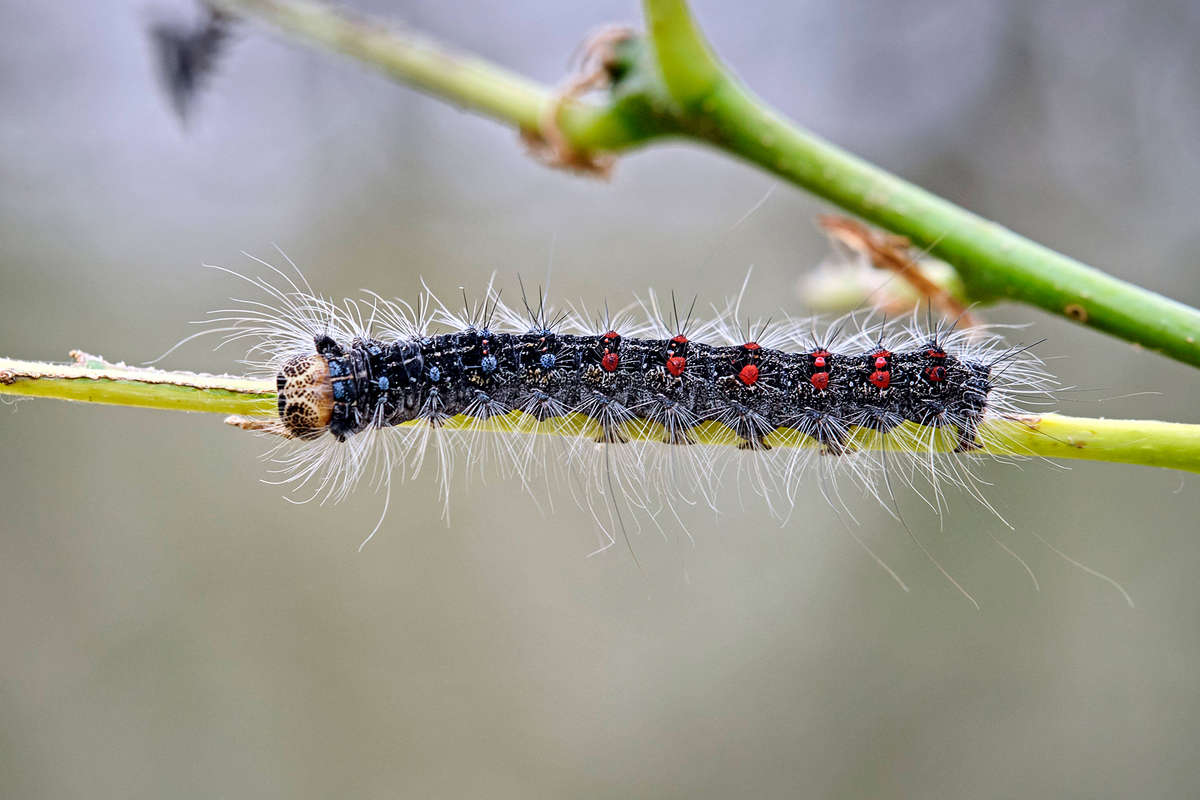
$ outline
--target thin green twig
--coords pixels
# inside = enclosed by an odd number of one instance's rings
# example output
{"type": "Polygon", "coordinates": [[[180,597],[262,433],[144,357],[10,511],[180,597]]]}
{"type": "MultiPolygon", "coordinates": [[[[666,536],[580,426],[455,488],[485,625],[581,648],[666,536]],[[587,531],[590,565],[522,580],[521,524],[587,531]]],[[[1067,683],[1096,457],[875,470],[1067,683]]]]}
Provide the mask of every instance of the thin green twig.
{"type": "Polygon", "coordinates": [[[277,395],[272,381],[224,375],[219,376],[128,367],[123,364],[110,364],[96,357],[74,352],[76,363],[67,365],[0,358],[0,395],[38,397],[165,410],[255,415],[275,414],[277,395]]]}
{"type": "MultiPolygon", "coordinates": [[[[422,34],[350,13],[313,0],[206,0],[209,5],[234,16],[253,17],[299,40],[315,43],[372,65],[398,81],[459,106],[513,125],[522,131],[538,134],[547,108],[557,99],[551,89],[478,57],[455,50],[422,34]]],[[[616,104],[602,107],[578,102],[566,102],[557,117],[565,137],[579,152],[621,150],[647,142],[652,136],[666,132],[665,125],[647,123],[647,114],[616,104]]]]}
{"type": "MultiPolygon", "coordinates": [[[[79,354],[74,365],[62,365],[0,358],[0,395],[48,398],[166,410],[220,413],[267,419],[276,415],[277,395],[272,380],[131,368],[79,354]]],[[[1140,420],[1102,420],[1049,415],[986,419],[980,432],[986,454],[1001,456],[1038,456],[1047,458],[1096,460],[1200,472],[1200,425],[1140,420]]],[[[710,443],[733,441],[728,430],[714,424],[696,430],[697,440],[710,443]]],[[[513,430],[529,432],[543,429],[516,418],[496,423],[497,435],[514,435],[513,430]]],[[[816,446],[815,441],[785,432],[772,435],[775,446],[816,446]]],[[[854,441],[862,448],[896,447],[895,441],[864,433],[854,441]]],[[[554,427],[560,435],[579,435],[590,422],[582,418],[554,427]]],[[[456,418],[448,423],[449,427],[478,426],[481,421],[456,418]]],[[[947,437],[941,446],[953,447],[953,437],[947,437]]]]}

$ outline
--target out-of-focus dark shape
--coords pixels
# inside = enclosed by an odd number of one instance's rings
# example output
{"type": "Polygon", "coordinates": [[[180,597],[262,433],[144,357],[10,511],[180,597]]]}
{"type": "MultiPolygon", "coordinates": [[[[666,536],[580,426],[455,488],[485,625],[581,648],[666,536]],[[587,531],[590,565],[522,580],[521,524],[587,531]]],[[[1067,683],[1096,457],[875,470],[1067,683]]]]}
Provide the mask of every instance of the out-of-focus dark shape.
{"type": "Polygon", "coordinates": [[[151,25],[149,32],[157,53],[160,74],[173,106],[181,121],[186,121],[199,88],[211,73],[229,37],[232,18],[218,10],[208,9],[200,24],[162,21],[151,25]]]}

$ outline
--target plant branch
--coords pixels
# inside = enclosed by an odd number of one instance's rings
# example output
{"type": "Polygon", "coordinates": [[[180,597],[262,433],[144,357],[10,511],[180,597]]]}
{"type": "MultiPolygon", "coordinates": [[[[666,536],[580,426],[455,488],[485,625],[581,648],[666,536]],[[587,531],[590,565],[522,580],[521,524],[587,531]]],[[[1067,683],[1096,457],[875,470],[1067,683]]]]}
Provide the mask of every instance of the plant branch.
{"type": "MultiPolygon", "coordinates": [[[[278,397],[272,380],[133,368],[78,353],[72,366],[0,358],[0,395],[27,396],[155,409],[233,414],[262,419],[275,418],[278,397]]],[[[1200,425],[1138,420],[1101,420],[1050,415],[984,419],[980,432],[986,454],[1001,456],[1036,456],[1048,458],[1096,460],[1200,472],[1200,425]]],[[[529,433],[540,431],[533,418],[514,413],[491,422],[498,435],[513,435],[514,431],[529,433]]],[[[730,443],[730,429],[710,422],[694,432],[701,443],[730,443]]],[[[778,447],[817,446],[814,441],[797,432],[783,431],[771,435],[770,444],[778,447]]],[[[896,448],[895,441],[861,430],[855,435],[854,446],[865,449],[896,448]]],[[[573,420],[554,429],[561,435],[578,435],[587,431],[595,422],[576,414],[573,420]]],[[[487,422],[459,415],[446,423],[449,428],[477,427],[487,422]]],[[[943,436],[934,445],[947,451],[955,446],[954,436],[943,436]]]]}
{"type": "Polygon", "coordinates": [[[76,364],[68,365],[23,361],[0,358],[0,395],[43,397],[86,402],[168,410],[259,415],[274,413],[277,396],[273,382],[225,375],[220,376],[129,367],[123,364],[110,364],[96,357],[74,352],[76,364]]]}
{"type": "MultiPolygon", "coordinates": [[[[557,100],[553,90],[480,58],[455,51],[427,37],[374,20],[356,16],[313,0],[204,0],[210,6],[233,16],[258,19],[298,40],[304,40],[358,59],[379,69],[396,80],[457,105],[513,125],[524,131],[538,136],[548,108],[557,100]]],[[[655,136],[667,131],[641,113],[632,113],[620,103],[602,106],[567,101],[555,116],[566,139],[577,152],[614,151],[645,143],[655,136]]]]}
{"type": "MultiPolygon", "coordinates": [[[[1031,304],[1195,366],[1200,366],[1200,311],[1108,275],[984,219],[864,161],[785,119],[746,89],[714,55],[683,0],[643,0],[649,41],[633,40],[621,48],[608,103],[597,105],[568,100],[557,118],[564,140],[578,153],[617,152],[669,135],[694,139],[755,164],[867,220],[903,236],[957,268],[972,299],[980,301],[1007,299],[1031,304]]],[[[554,91],[478,58],[455,53],[423,37],[350,16],[313,0],[206,0],[212,6],[234,16],[254,18],[292,36],[375,65],[399,81],[537,135],[554,91]]]]}

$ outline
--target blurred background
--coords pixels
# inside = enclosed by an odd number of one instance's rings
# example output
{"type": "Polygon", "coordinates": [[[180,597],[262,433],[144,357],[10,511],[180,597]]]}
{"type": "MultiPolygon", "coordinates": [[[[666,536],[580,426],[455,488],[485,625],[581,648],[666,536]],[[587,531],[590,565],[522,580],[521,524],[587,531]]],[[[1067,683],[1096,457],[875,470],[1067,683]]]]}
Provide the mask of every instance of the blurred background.
{"type": "MultiPolygon", "coordinates": [[[[210,417],[29,401],[0,409],[0,795],[7,797],[678,797],[775,796],[1107,797],[1196,795],[1200,649],[1196,480],[1192,475],[1102,464],[987,466],[988,494],[1015,530],[960,495],[942,524],[911,494],[899,499],[913,530],[983,605],[975,612],[880,508],[861,502],[856,532],[913,587],[905,595],[850,537],[813,485],[785,528],[729,489],[722,516],[688,515],[688,530],[634,536],[639,568],[623,546],[588,559],[598,537],[589,515],[563,496],[543,515],[511,479],[458,487],[445,525],[432,473],[396,490],[384,529],[359,553],[383,503],[366,488],[337,508],[287,504],[258,458],[265,444],[210,417]],[[1054,554],[1037,537],[1124,583],[1139,605],[1054,554]],[[1041,580],[1040,593],[989,533],[1025,557],[1041,580]]],[[[746,308],[804,313],[797,281],[828,253],[811,219],[828,207],[783,184],[740,226],[776,182],[751,168],[693,146],[658,146],[623,158],[608,185],[535,165],[511,131],[394,84],[353,62],[284,42],[255,26],[241,27],[185,126],[174,115],[156,76],[147,23],[197,15],[190,2],[9,2],[0,3],[0,354],[61,361],[75,347],[136,363],[159,355],[241,287],[201,263],[253,270],[242,249],[270,259],[278,242],[321,291],[343,297],[364,288],[411,299],[422,275],[442,294],[552,269],[558,296],[622,300],[651,286],[721,300],[755,266],[746,308]]],[[[1108,271],[1199,305],[1200,11],[1195,3],[767,0],[736,4],[697,0],[696,13],[721,54],[768,100],[813,130],[948,198],[1108,271]]],[[[987,308],[989,320],[1023,323],[1065,385],[1065,413],[1195,421],[1195,371],[1025,307],[987,308]]],[[[576,43],[599,24],[639,20],[636,2],[355,2],[354,7],[403,21],[549,84],[561,79],[576,43]]],[[[231,371],[239,354],[196,341],[170,355],[166,368],[231,371]]]]}

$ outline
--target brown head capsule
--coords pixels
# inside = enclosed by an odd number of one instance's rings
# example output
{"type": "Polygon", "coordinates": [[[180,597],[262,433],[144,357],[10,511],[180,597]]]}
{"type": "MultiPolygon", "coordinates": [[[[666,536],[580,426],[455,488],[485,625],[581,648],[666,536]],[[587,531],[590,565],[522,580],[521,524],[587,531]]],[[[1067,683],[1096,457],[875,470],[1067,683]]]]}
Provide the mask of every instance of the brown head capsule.
{"type": "Polygon", "coordinates": [[[288,435],[304,439],[315,439],[325,432],[332,418],[334,402],[328,362],[324,356],[314,354],[297,356],[284,363],[277,377],[278,403],[279,417],[288,435]]]}

